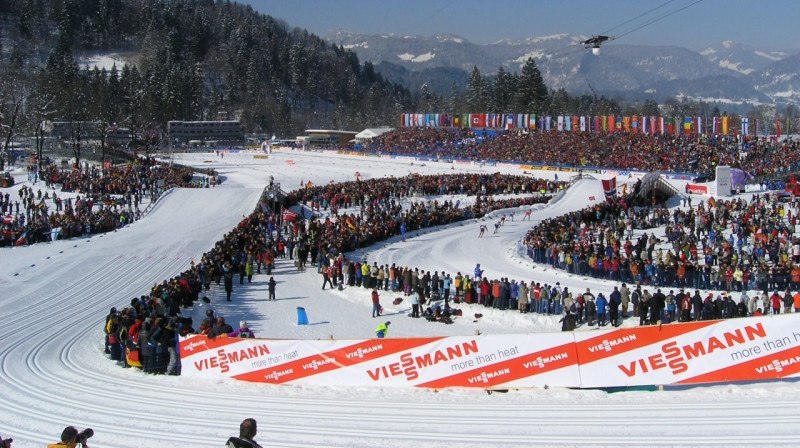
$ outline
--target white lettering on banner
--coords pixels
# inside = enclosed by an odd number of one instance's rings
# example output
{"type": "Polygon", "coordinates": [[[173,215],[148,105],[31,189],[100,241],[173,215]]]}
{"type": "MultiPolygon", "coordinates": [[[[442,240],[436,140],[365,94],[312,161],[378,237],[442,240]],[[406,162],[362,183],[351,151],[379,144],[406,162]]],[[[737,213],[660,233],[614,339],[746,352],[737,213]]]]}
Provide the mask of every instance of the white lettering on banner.
{"type": "Polygon", "coordinates": [[[758,367],[757,366],[755,370],[759,373],[764,373],[768,371],[782,372],[784,367],[787,367],[793,364],[800,362],[800,356],[795,356],[790,358],[784,359],[776,359],[772,361],[772,363],[758,367]]]}
{"type": "Polygon", "coordinates": [[[313,360],[309,363],[305,364],[302,366],[304,370],[310,370],[308,369],[318,370],[318,368],[325,365],[330,364],[335,362],[334,358],[326,358],[322,360],[313,360]]]}
{"type": "Polygon", "coordinates": [[[355,358],[363,358],[365,355],[382,349],[382,345],[378,344],[370,347],[359,348],[355,351],[346,354],[346,358],[350,359],[355,358]]]}
{"type": "Polygon", "coordinates": [[[629,377],[668,367],[674,375],[688,371],[687,361],[710,354],[717,350],[727,349],[736,345],[754,341],[757,337],[764,338],[768,335],[760,322],[753,326],[745,326],[743,335],[741,328],[731,332],[724,332],[721,338],[713,336],[704,341],[699,341],[679,347],[677,342],[673,341],[661,346],[661,352],[656,354],[631,361],[628,365],[618,365],[619,369],[629,377]]]}
{"type": "Polygon", "coordinates": [[[443,350],[437,350],[432,353],[427,353],[415,357],[412,353],[408,352],[400,355],[400,361],[372,369],[366,372],[373,381],[377,381],[382,378],[386,379],[400,375],[405,375],[407,381],[411,381],[419,377],[418,369],[421,369],[432,366],[441,362],[450,361],[479,351],[476,340],[470,342],[466,342],[459,345],[450,346],[443,350]]]}
{"type": "Polygon", "coordinates": [[[603,351],[610,352],[612,348],[618,345],[636,340],[636,334],[631,334],[626,336],[615,339],[609,341],[604,339],[602,342],[594,346],[588,347],[589,352],[603,351]]]}
{"type": "Polygon", "coordinates": [[[274,371],[264,377],[266,379],[271,379],[276,381],[280,379],[282,376],[289,375],[293,373],[293,369],[285,369],[287,370],[278,371],[274,371]]]}
{"type": "Polygon", "coordinates": [[[482,372],[481,374],[468,379],[468,382],[472,384],[479,382],[488,383],[490,379],[510,374],[510,368],[506,368],[495,371],[491,372],[482,372]]]}
{"type": "Polygon", "coordinates": [[[224,348],[219,349],[216,356],[212,356],[208,358],[193,362],[195,367],[199,371],[214,368],[219,368],[222,374],[230,370],[229,364],[235,363],[270,354],[270,352],[266,344],[261,344],[236,351],[226,352],[224,348]]]}
{"type": "Polygon", "coordinates": [[[187,344],[184,348],[185,351],[194,351],[195,348],[201,346],[205,346],[206,344],[206,340],[202,340],[193,341],[187,344]]]}
{"type": "Polygon", "coordinates": [[[538,357],[534,360],[523,363],[523,367],[527,369],[538,366],[541,370],[548,364],[555,361],[566,359],[568,358],[568,353],[566,352],[554,355],[543,357],[538,357]]]}

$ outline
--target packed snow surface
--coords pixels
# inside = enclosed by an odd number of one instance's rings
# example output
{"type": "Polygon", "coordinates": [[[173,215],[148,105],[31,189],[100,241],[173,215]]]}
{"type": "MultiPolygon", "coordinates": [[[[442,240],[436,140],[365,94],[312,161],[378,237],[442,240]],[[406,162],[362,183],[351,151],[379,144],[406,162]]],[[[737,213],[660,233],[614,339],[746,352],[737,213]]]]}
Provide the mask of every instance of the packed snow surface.
{"type": "MultiPolygon", "coordinates": [[[[103,355],[103,321],[110,307],[122,307],[157,283],[181,272],[254,209],[270,174],[287,192],[309,181],[319,184],[352,180],[357,170],[363,178],[471,171],[496,172],[502,169],[333,155],[280,151],[266,159],[255,159],[251,153],[175,155],[175,162],[218,169],[225,182],[213,189],[174,189],[163,197],[145,218],[116,232],[84,238],[0,250],[0,305],[3,311],[0,321],[0,436],[15,438],[14,448],[39,447],[56,442],[65,425],[94,428],[91,447],[220,447],[246,416],[258,419],[258,441],[265,447],[393,447],[628,446],[792,446],[800,442],[800,386],[793,382],[702,387],[656,392],[538,389],[489,394],[481,390],[419,390],[333,387],[317,388],[243,383],[225,379],[203,380],[147,375],[135,369],[124,369],[103,355]]],[[[534,223],[522,223],[523,208],[494,235],[492,224],[504,210],[482,219],[408,234],[406,242],[391,239],[352,256],[425,269],[470,274],[478,262],[490,277],[563,284],[573,290],[611,291],[612,283],[575,277],[530,263],[517,249],[522,236],[536,221],[582,208],[603,196],[599,181],[581,180],[553,203],[534,207],[534,223]],[[477,239],[480,223],[490,224],[487,237],[477,239]]],[[[234,284],[233,301],[227,304],[221,287],[211,286],[211,304],[199,304],[184,313],[197,319],[209,305],[233,323],[245,318],[258,336],[284,338],[370,338],[377,323],[371,316],[369,291],[359,288],[323,292],[315,268],[299,274],[288,260],[277,261],[277,302],[266,302],[266,274],[256,275],[252,284],[234,284]],[[312,325],[296,326],[296,306],[305,306],[312,325]]],[[[465,315],[450,326],[406,318],[408,307],[390,305],[394,294],[383,292],[382,298],[393,337],[541,332],[558,330],[557,318],[464,305],[465,315]],[[471,316],[478,311],[484,316],[476,322],[471,316]]],[[[5,190],[15,196],[19,186],[5,190]]],[[[552,179],[553,171],[539,173],[552,179]]]]}

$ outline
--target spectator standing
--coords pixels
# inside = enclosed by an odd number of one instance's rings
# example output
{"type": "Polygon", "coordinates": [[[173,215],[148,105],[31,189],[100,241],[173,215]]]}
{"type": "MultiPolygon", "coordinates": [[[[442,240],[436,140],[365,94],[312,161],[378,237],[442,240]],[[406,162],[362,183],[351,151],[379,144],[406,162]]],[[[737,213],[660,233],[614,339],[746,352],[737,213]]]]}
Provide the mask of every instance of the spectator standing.
{"type": "Polygon", "coordinates": [[[381,313],[381,308],[382,310],[379,300],[379,294],[377,290],[373,289],[371,296],[373,305],[372,317],[374,318],[379,316],[381,313]]]}
{"type": "Polygon", "coordinates": [[[274,279],[274,277],[270,277],[268,284],[269,298],[267,299],[271,301],[276,300],[275,294],[276,282],[274,279]]]}

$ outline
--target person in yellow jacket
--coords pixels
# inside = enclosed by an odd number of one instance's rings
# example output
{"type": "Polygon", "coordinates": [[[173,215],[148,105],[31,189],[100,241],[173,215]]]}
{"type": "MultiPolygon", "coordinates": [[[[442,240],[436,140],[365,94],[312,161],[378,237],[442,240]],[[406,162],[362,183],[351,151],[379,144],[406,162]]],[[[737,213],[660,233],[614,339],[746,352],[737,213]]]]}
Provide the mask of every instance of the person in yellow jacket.
{"type": "Polygon", "coordinates": [[[388,321],[386,322],[381,324],[377,327],[375,331],[377,338],[385,338],[388,332],[388,327],[391,323],[392,322],[388,321]]]}
{"type": "Polygon", "coordinates": [[[68,426],[62,431],[61,438],[61,442],[50,444],[46,448],[62,448],[66,447],[70,448],[74,448],[80,443],[83,448],[88,448],[86,441],[95,433],[90,429],[86,429],[80,433],[74,426],[68,426]]]}

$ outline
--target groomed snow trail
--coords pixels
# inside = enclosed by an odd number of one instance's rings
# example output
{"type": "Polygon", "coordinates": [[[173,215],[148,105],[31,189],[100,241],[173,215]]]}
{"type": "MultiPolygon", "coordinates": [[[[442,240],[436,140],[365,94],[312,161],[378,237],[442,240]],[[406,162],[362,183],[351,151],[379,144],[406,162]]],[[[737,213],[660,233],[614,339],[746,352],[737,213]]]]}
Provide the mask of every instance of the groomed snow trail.
{"type": "MultiPolygon", "coordinates": [[[[642,446],[793,446],[800,442],[800,387],[791,382],[743,386],[719,386],[658,393],[648,392],[609,393],[555,389],[512,391],[506,394],[467,390],[431,391],[334,387],[311,388],[249,384],[225,380],[205,381],[146,375],[133,369],[121,369],[102,354],[102,322],[110,307],[119,307],[148,290],[151,286],[182,271],[254,209],[268,171],[287,187],[312,178],[316,182],[351,179],[355,169],[374,177],[421,169],[392,161],[281,152],[265,163],[241,155],[213,161],[231,181],[227,187],[201,190],[175,190],[164,196],[147,218],[114,233],[2,251],[0,341],[0,435],[15,438],[14,448],[39,447],[56,441],[64,425],[94,428],[96,434],[89,445],[100,447],[219,447],[246,416],[258,419],[260,443],[266,447],[381,447],[642,446]]],[[[212,306],[230,316],[248,316],[259,336],[292,337],[365,337],[376,324],[370,318],[367,291],[323,292],[314,272],[293,273],[289,261],[278,262],[279,299],[271,304],[263,303],[263,274],[251,288],[235,288],[234,304],[219,303],[220,288],[211,287],[212,306]],[[307,306],[320,324],[301,328],[290,323],[295,306],[307,306]]],[[[529,224],[519,223],[524,209],[495,236],[476,241],[479,223],[464,223],[367,250],[371,259],[463,273],[480,261],[490,278],[502,276],[551,282],[558,280],[571,287],[607,288],[607,284],[572,278],[531,266],[513,250],[529,224]]],[[[400,307],[392,325],[393,335],[471,334],[473,324],[443,326],[407,322],[400,307]]],[[[541,207],[541,217],[583,207],[591,184],[587,181],[555,203],[541,207]]],[[[521,318],[513,313],[485,313],[482,330],[513,332],[521,318]]],[[[554,321],[530,319],[524,331],[553,330],[554,321]]],[[[204,159],[185,156],[184,163],[203,164],[204,159]]],[[[424,171],[449,172],[449,168],[425,167],[424,171]]]]}

